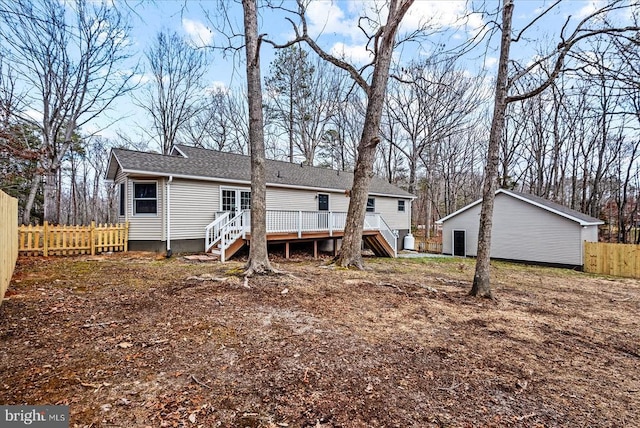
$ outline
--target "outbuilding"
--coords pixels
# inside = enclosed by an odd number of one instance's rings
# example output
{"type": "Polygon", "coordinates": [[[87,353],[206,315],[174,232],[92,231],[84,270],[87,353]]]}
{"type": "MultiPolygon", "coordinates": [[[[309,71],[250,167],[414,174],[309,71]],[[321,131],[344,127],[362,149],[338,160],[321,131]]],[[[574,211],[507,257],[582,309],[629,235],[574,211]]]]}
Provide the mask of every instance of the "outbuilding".
{"type": "MultiPolygon", "coordinates": [[[[493,217],[491,252],[491,258],[563,266],[579,267],[583,265],[584,241],[594,242],[598,241],[598,226],[605,222],[564,206],[534,195],[503,189],[499,189],[496,193],[493,217]]],[[[460,256],[477,256],[477,250],[481,199],[437,221],[442,226],[442,253],[460,256]]]]}

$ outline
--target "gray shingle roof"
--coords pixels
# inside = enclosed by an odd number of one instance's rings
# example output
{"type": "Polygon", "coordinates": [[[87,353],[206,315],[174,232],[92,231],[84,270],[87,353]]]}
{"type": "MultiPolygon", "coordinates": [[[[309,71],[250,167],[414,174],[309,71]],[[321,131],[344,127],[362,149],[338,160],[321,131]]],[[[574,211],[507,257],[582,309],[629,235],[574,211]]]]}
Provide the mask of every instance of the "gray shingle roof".
{"type": "MultiPolygon", "coordinates": [[[[178,154],[166,155],[122,149],[112,149],[112,156],[107,174],[107,179],[114,179],[118,166],[126,173],[177,177],[208,180],[217,180],[244,183],[250,183],[250,156],[179,145],[175,148],[187,157],[178,154]]],[[[281,161],[267,160],[266,165],[267,185],[287,187],[299,187],[315,189],[328,189],[342,191],[352,189],[353,173],[289,163],[281,161]]],[[[413,198],[413,195],[377,177],[373,177],[369,194],[374,194],[413,198]]]]}
{"type": "MultiPolygon", "coordinates": [[[[502,189],[498,189],[496,195],[502,193],[518,199],[556,214],[577,222],[583,226],[604,224],[603,221],[567,207],[535,195],[511,190],[502,189]]],[[[481,203],[483,199],[480,199],[441,219],[436,222],[441,223],[481,203]]]]}

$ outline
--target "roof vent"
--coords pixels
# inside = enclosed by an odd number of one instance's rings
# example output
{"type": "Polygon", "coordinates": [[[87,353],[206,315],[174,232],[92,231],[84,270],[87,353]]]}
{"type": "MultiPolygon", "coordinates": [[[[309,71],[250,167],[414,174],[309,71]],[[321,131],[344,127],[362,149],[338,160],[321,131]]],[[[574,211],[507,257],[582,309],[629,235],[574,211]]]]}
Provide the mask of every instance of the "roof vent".
{"type": "Polygon", "coordinates": [[[277,176],[279,178],[281,178],[281,175],[279,170],[278,169],[277,176]]]}

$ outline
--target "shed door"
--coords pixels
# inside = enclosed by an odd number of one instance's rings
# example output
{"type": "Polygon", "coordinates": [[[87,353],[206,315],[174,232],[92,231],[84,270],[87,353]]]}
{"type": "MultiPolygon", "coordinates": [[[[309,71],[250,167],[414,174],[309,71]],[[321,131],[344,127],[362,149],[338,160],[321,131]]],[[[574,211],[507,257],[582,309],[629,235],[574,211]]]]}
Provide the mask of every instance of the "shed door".
{"type": "Polygon", "coordinates": [[[466,232],[463,230],[453,230],[453,256],[459,256],[466,257],[466,232]]]}

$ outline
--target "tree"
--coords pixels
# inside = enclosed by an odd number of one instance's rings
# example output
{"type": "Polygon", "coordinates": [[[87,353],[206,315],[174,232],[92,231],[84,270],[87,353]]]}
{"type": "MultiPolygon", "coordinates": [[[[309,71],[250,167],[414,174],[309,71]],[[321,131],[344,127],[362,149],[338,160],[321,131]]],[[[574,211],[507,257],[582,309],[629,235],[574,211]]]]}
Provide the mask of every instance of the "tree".
{"type": "Polygon", "coordinates": [[[296,130],[296,125],[299,129],[310,113],[308,99],[311,92],[311,77],[315,70],[308,60],[308,53],[297,46],[291,46],[278,52],[270,67],[270,77],[266,79],[265,85],[269,96],[268,112],[285,125],[289,146],[288,157],[290,162],[294,162],[294,150],[296,135],[299,139],[304,137],[304,133],[296,130]]]}
{"type": "Polygon", "coordinates": [[[242,0],[244,20],[246,64],[247,91],[249,114],[249,135],[251,162],[251,238],[249,257],[246,266],[245,276],[249,276],[255,273],[266,273],[274,270],[269,262],[267,249],[266,226],[266,177],[265,166],[266,162],[264,136],[264,122],[262,106],[262,92],[260,68],[260,47],[262,40],[258,35],[257,10],[257,0],[242,0]]]}
{"type": "Polygon", "coordinates": [[[217,88],[210,95],[208,100],[198,114],[192,116],[181,135],[184,140],[195,146],[217,150],[244,154],[248,154],[248,119],[246,91],[234,91],[224,88],[217,88]]]}
{"type": "Polygon", "coordinates": [[[196,115],[202,108],[203,87],[201,81],[207,69],[207,61],[204,51],[192,47],[176,33],[159,32],[153,45],[147,52],[146,55],[153,77],[151,85],[147,90],[147,98],[137,103],[150,114],[153,120],[153,127],[159,140],[159,144],[163,153],[168,154],[178,134],[187,124],[190,118],[196,115]]]}
{"type": "Polygon", "coordinates": [[[369,35],[373,57],[371,64],[370,83],[366,79],[364,71],[329,53],[319,46],[309,34],[306,18],[306,2],[298,0],[298,15],[301,25],[293,24],[296,37],[285,45],[273,45],[283,48],[299,43],[305,43],[321,58],[346,71],[354,81],[366,93],[367,101],[364,123],[358,146],[358,153],[354,171],[354,175],[341,250],[334,261],[338,266],[363,268],[363,262],[361,253],[362,237],[369,188],[373,174],[373,167],[380,138],[379,134],[386,89],[392,60],[393,51],[396,44],[396,35],[401,22],[409,7],[413,4],[413,0],[389,0],[386,22],[370,23],[375,25],[376,29],[374,34],[369,35]]]}
{"type": "Polygon", "coordinates": [[[601,7],[578,22],[572,31],[567,34],[571,17],[567,18],[560,35],[561,41],[549,54],[539,56],[538,59],[525,65],[514,64],[514,74],[509,75],[510,48],[512,41],[516,42],[521,39],[525,31],[546,14],[555,8],[557,1],[546,9],[514,37],[511,28],[511,24],[514,6],[513,0],[504,0],[502,10],[501,42],[495,91],[494,109],[488,146],[483,188],[483,199],[480,217],[477,257],[473,284],[470,294],[474,296],[493,298],[490,282],[490,254],[492,219],[495,194],[497,187],[497,175],[499,159],[499,148],[505,123],[505,112],[509,103],[517,102],[537,96],[550,87],[557,77],[563,73],[566,59],[569,53],[573,51],[579,42],[597,35],[620,36],[638,31],[640,27],[633,25],[621,27],[612,27],[606,18],[609,12],[630,10],[633,6],[621,0],[613,1],[601,7]],[[540,77],[538,84],[526,86],[530,89],[520,93],[510,94],[510,90],[516,90],[521,79],[531,78],[537,71],[540,77]]]}
{"type": "Polygon", "coordinates": [[[34,176],[23,214],[23,222],[28,223],[38,190],[44,180],[44,219],[57,222],[60,211],[59,198],[60,184],[58,180],[60,166],[73,143],[72,138],[75,131],[107,110],[115,100],[131,90],[130,79],[135,70],[128,74],[121,72],[123,62],[128,58],[128,26],[117,8],[104,2],[98,3],[82,0],[61,3],[56,0],[46,0],[35,2],[28,0],[0,0],[0,35],[6,55],[24,92],[20,97],[15,114],[17,118],[36,127],[41,135],[40,146],[37,151],[38,172],[34,176]],[[28,114],[34,111],[39,114],[28,114]]]}

